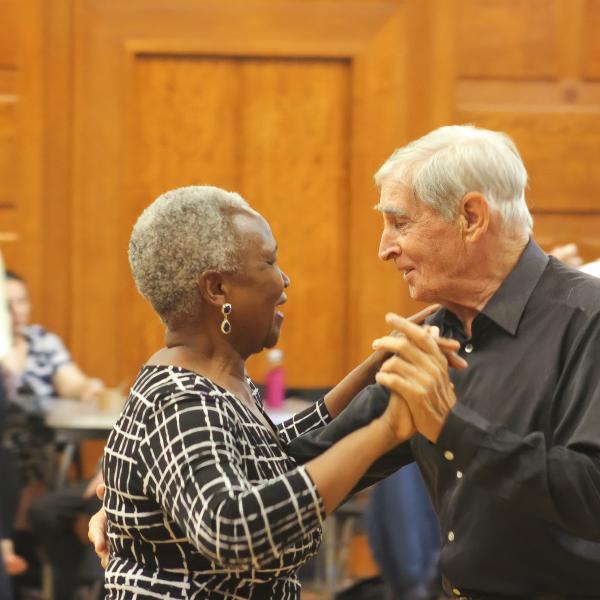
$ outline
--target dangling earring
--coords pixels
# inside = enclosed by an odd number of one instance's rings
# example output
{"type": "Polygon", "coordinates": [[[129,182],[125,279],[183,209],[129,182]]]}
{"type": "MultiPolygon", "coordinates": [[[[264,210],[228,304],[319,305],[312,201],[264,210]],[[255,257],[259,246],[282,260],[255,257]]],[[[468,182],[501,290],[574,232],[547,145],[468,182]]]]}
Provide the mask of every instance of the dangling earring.
{"type": "Polygon", "coordinates": [[[230,303],[226,303],[221,307],[221,311],[223,315],[223,319],[220,327],[223,334],[228,335],[231,331],[231,324],[228,319],[228,315],[230,315],[232,311],[232,306],[230,303]]]}

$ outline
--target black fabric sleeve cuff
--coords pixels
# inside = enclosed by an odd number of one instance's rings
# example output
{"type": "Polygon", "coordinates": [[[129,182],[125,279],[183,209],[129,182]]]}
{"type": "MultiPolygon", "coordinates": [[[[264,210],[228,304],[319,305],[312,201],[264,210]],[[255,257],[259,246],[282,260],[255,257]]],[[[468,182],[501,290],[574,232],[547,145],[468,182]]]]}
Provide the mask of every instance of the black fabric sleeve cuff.
{"type": "Polygon", "coordinates": [[[436,446],[445,458],[454,462],[459,469],[466,470],[473,460],[481,445],[482,441],[488,434],[490,423],[484,418],[466,406],[457,403],[448,415],[446,422],[437,441],[436,446]]]}

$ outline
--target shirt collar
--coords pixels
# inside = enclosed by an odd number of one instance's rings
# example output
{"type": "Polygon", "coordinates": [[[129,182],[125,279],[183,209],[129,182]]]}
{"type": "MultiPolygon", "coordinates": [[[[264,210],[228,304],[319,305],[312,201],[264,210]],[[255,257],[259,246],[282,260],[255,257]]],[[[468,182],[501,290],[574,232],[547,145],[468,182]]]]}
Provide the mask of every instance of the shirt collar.
{"type": "Polygon", "coordinates": [[[518,326],[525,308],[539,280],[547,265],[549,258],[531,238],[517,263],[485,306],[481,312],[495,323],[514,336],[517,332],[518,326]]]}

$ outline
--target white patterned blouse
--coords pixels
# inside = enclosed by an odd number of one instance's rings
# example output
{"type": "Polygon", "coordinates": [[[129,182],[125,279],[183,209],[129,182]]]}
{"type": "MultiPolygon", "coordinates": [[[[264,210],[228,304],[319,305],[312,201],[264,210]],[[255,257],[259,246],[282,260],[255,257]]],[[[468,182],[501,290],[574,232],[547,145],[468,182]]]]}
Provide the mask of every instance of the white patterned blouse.
{"type": "MultiPolygon", "coordinates": [[[[309,475],[286,452],[286,445],[297,436],[327,423],[330,419],[323,400],[270,431],[236,397],[206,378],[182,368],[169,366],[144,366],[140,372],[121,415],[107,442],[103,463],[106,492],[104,502],[108,517],[108,533],[111,555],[106,572],[107,598],[118,600],[134,598],[211,599],[255,600],[260,599],[294,600],[301,596],[296,570],[319,549],[324,505],[309,475]]],[[[266,417],[257,388],[250,382],[256,404],[266,417]]]]}

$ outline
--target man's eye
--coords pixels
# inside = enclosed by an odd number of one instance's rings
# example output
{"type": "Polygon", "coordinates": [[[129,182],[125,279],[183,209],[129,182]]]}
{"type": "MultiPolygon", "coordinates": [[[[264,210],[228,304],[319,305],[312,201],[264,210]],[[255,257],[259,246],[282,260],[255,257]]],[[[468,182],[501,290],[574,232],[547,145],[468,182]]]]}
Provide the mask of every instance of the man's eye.
{"type": "Polygon", "coordinates": [[[408,226],[408,222],[403,220],[398,220],[394,222],[394,227],[401,230],[406,228],[408,226]]]}

